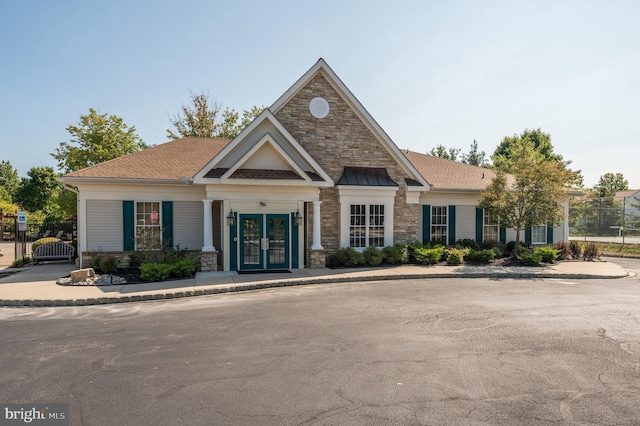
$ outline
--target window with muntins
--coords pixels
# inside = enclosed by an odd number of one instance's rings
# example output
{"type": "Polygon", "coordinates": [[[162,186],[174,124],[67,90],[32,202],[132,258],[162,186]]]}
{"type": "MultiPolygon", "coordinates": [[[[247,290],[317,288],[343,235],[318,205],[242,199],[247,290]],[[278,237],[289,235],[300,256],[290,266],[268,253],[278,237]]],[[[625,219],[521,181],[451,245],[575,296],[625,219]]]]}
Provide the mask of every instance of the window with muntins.
{"type": "Polygon", "coordinates": [[[149,250],[160,249],[162,246],[162,242],[160,214],[160,202],[136,202],[136,250],[149,250]]]}
{"type": "Polygon", "coordinates": [[[350,247],[354,248],[379,247],[384,247],[384,205],[351,204],[350,209],[350,226],[349,230],[350,240],[350,247]]]}
{"type": "Polygon", "coordinates": [[[547,225],[536,225],[531,227],[531,244],[546,244],[547,236],[547,225]]]}
{"type": "Polygon", "coordinates": [[[499,224],[497,220],[496,215],[490,211],[485,209],[484,212],[483,240],[484,241],[499,241],[499,224]]]}
{"type": "Polygon", "coordinates": [[[448,206],[431,206],[431,241],[437,241],[446,244],[447,240],[448,206]]]}

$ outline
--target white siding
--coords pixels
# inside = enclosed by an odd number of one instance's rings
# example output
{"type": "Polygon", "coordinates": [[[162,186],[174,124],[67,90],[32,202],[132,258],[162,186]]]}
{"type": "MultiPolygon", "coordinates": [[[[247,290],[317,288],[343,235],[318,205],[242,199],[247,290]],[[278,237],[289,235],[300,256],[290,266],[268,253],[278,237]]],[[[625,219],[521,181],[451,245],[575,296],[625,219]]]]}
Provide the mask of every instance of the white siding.
{"type": "Polygon", "coordinates": [[[204,209],[202,201],[178,201],[173,203],[173,234],[174,244],[179,244],[181,249],[200,250],[204,244],[204,209]]]}
{"type": "Polygon", "coordinates": [[[87,237],[87,251],[123,251],[123,222],[122,201],[116,200],[86,200],[87,216],[87,223],[86,227],[87,237]]]}
{"type": "Polygon", "coordinates": [[[456,206],[456,240],[467,239],[471,239],[475,240],[475,220],[476,210],[475,206],[470,206],[465,205],[461,206],[456,206]]]}

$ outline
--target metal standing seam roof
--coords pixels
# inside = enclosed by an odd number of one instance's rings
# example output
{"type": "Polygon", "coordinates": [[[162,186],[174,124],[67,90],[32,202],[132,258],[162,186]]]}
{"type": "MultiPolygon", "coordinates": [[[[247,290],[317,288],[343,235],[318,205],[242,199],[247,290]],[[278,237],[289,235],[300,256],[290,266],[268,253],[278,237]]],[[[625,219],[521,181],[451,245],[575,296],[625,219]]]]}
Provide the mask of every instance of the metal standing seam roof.
{"type": "Polygon", "coordinates": [[[352,167],[344,167],[343,173],[339,180],[336,183],[336,185],[346,185],[369,186],[398,186],[397,183],[392,180],[387,171],[386,168],[352,167]]]}

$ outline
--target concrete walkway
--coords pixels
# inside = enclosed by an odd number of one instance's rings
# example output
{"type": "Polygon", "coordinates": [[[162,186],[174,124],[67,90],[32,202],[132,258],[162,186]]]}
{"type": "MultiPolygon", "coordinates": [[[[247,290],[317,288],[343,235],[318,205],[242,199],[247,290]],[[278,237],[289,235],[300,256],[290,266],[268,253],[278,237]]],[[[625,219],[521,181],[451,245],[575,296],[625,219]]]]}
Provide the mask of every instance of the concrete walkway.
{"type": "Polygon", "coordinates": [[[569,279],[609,279],[629,276],[629,272],[617,264],[605,261],[592,262],[566,261],[551,266],[537,267],[472,266],[467,265],[453,266],[429,266],[407,265],[392,267],[345,269],[307,269],[284,273],[239,274],[235,272],[198,272],[195,278],[164,282],[105,286],[63,286],[55,284],[58,278],[69,275],[75,266],[69,264],[51,263],[17,269],[0,269],[0,306],[76,306],[166,299],[298,285],[366,281],[407,279],[460,278],[514,278],[539,279],[546,278],[569,279]]]}

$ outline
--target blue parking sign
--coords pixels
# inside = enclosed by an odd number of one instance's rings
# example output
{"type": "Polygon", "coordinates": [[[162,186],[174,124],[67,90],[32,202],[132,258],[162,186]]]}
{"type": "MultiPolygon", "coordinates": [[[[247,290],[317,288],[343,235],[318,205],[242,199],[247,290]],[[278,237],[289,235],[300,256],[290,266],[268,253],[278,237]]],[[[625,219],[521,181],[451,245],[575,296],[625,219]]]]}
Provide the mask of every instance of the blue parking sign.
{"type": "Polygon", "coordinates": [[[27,223],[27,216],[26,212],[23,211],[19,211],[17,217],[17,222],[20,223],[27,223]]]}

